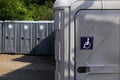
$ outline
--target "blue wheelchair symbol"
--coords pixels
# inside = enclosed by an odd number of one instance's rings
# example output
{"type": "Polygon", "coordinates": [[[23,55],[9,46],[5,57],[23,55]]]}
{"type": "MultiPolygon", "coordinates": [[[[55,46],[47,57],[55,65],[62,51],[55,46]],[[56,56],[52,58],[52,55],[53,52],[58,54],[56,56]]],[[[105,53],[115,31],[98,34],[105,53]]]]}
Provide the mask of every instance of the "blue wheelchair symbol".
{"type": "Polygon", "coordinates": [[[80,46],[82,47],[79,47],[83,50],[92,50],[93,48],[93,37],[81,37],[80,41],[81,39],[81,45],[80,46]]]}

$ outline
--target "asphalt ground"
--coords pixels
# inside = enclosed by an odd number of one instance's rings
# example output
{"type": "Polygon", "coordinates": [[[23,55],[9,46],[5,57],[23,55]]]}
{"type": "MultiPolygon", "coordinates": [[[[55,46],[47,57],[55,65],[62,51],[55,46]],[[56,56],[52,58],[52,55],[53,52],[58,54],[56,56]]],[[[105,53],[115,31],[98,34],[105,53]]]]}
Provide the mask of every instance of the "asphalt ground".
{"type": "Polygon", "coordinates": [[[37,56],[21,55],[14,55],[4,54],[0,54],[0,80],[54,80],[54,76],[55,64],[54,57],[52,56],[37,56]]]}

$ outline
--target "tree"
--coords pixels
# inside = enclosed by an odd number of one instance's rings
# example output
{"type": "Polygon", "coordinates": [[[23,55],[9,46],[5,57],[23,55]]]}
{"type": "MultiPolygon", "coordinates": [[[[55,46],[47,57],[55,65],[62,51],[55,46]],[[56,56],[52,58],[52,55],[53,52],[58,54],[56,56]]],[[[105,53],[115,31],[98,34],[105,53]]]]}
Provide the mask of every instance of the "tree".
{"type": "Polygon", "coordinates": [[[53,20],[53,11],[52,7],[53,9],[53,4],[54,0],[29,0],[29,3],[27,3],[28,9],[31,10],[32,14],[33,12],[33,16],[32,16],[34,20],[53,20]]]}
{"type": "Polygon", "coordinates": [[[52,9],[53,3],[55,1],[51,0],[0,0],[0,19],[3,20],[52,20],[53,18],[53,11],[52,9]]]}
{"type": "Polygon", "coordinates": [[[32,19],[31,16],[32,15],[23,4],[23,3],[18,0],[0,0],[0,19],[3,20],[7,20],[5,19],[10,20],[17,20],[15,19],[20,20],[32,19]]]}

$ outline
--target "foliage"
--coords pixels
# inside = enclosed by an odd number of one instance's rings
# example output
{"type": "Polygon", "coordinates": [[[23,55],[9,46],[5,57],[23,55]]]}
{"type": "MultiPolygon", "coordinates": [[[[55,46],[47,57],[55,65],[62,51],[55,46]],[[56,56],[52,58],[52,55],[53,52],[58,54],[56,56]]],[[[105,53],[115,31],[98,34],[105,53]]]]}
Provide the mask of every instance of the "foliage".
{"type": "Polygon", "coordinates": [[[0,0],[0,19],[3,20],[52,20],[53,18],[53,8],[52,10],[54,0],[0,0]]]}

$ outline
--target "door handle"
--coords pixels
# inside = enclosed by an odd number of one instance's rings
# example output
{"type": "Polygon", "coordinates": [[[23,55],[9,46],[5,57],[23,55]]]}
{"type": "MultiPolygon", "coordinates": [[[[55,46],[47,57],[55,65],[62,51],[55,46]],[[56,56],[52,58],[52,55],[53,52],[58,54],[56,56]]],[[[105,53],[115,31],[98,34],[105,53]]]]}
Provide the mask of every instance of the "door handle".
{"type": "Polygon", "coordinates": [[[37,40],[40,40],[40,38],[37,38],[37,40]]]}
{"type": "Polygon", "coordinates": [[[79,72],[77,73],[85,73],[90,72],[90,67],[78,67],[77,71],[79,72]]]}
{"type": "Polygon", "coordinates": [[[24,40],[24,37],[21,37],[22,40],[24,40]]]}
{"type": "Polygon", "coordinates": [[[6,40],[7,39],[10,37],[6,36],[6,40]]]}

